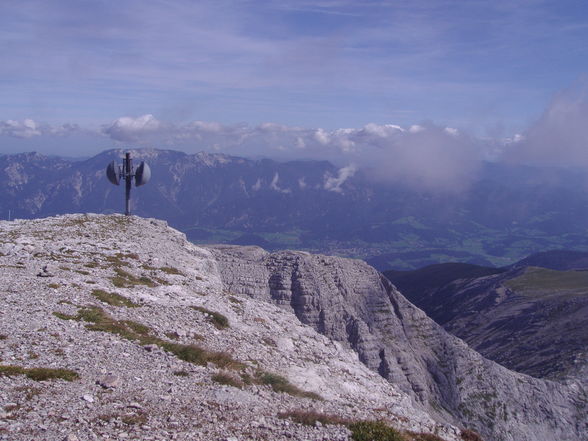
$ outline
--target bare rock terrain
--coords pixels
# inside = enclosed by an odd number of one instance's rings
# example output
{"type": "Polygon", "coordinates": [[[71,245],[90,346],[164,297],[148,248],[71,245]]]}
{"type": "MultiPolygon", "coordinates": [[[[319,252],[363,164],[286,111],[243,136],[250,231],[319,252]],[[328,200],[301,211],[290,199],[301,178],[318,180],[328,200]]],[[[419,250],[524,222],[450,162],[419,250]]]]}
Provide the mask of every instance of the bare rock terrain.
{"type": "Polygon", "coordinates": [[[254,247],[235,247],[223,245],[212,248],[219,263],[222,276],[228,290],[274,303],[295,314],[304,323],[357,352],[362,362],[428,408],[437,418],[475,429],[491,440],[534,441],[585,439],[588,429],[586,392],[581,383],[573,382],[565,385],[532,377],[511,371],[481,356],[461,340],[451,335],[403,297],[385,277],[364,262],[348,259],[289,251],[269,253],[254,247]]]}
{"type": "MultiPolygon", "coordinates": [[[[351,430],[340,421],[383,420],[403,431],[430,433],[448,441],[460,439],[460,428],[472,428],[482,433],[486,441],[581,441],[588,432],[585,393],[580,384],[559,384],[510,371],[480,356],[462,341],[450,335],[409,302],[379,273],[361,261],[289,251],[269,253],[255,247],[197,247],[163,221],[115,215],[69,215],[43,219],[0,223],[0,439],[4,441],[37,440],[283,440],[350,440],[351,430]],[[292,415],[321,414],[329,423],[299,424],[292,415]]],[[[407,439],[419,439],[407,432],[407,439]]]]}
{"type": "Polygon", "coordinates": [[[182,234],[168,227],[165,222],[134,217],[90,215],[71,215],[42,219],[0,223],[0,441],[41,440],[53,441],[118,440],[349,440],[351,433],[347,426],[336,421],[383,420],[401,430],[436,434],[446,441],[459,439],[460,428],[434,418],[406,392],[362,363],[351,347],[316,331],[281,306],[230,288],[222,277],[217,252],[191,245],[182,234]],[[295,414],[316,414],[328,417],[333,423],[299,424],[291,416],[295,414]]]}
{"type": "Polygon", "coordinates": [[[447,331],[461,338],[482,355],[497,362],[510,369],[536,377],[569,383],[579,382],[588,387],[588,272],[586,268],[586,253],[560,250],[533,255],[509,268],[495,269],[457,264],[434,265],[415,271],[400,272],[388,271],[384,273],[402,292],[413,303],[422,309],[447,331]]]}

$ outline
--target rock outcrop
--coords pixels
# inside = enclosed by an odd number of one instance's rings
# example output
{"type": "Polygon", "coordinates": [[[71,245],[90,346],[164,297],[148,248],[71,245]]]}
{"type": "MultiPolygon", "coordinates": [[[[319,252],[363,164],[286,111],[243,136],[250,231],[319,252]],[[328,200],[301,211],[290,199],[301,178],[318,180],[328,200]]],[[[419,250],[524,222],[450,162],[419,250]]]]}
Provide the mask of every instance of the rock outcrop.
{"type": "Polygon", "coordinates": [[[352,350],[304,325],[291,313],[268,302],[226,291],[214,253],[187,242],[184,235],[170,228],[164,222],[124,216],[70,215],[29,221],[0,222],[0,440],[5,441],[81,441],[105,439],[219,441],[252,440],[350,440],[350,431],[345,425],[320,423],[308,426],[294,422],[292,414],[326,415],[329,421],[383,419],[399,429],[437,434],[444,440],[455,441],[460,437],[458,428],[434,421],[424,408],[397,387],[363,365],[352,350]]]}
{"type": "Polygon", "coordinates": [[[588,273],[585,269],[586,253],[565,251],[561,250],[537,254],[522,260],[510,268],[495,269],[455,264],[434,265],[419,270],[403,272],[388,271],[384,273],[412,303],[423,309],[426,313],[449,332],[461,338],[485,357],[495,361],[510,369],[539,378],[544,378],[560,382],[579,382],[588,387],[588,273]],[[452,277],[438,277],[444,271],[452,277]]]}
{"type": "Polygon", "coordinates": [[[296,315],[302,323],[310,325],[319,332],[355,350],[366,365],[428,407],[436,417],[474,428],[491,440],[534,441],[581,440],[588,432],[585,391],[578,385],[564,385],[516,373],[482,357],[462,341],[452,336],[404,298],[385,277],[361,261],[289,251],[269,253],[254,247],[217,246],[210,248],[219,264],[223,281],[228,291],[271,302],[296,315]]]}
{"type": "Polygon", "coordinates": [[[121,216],[71,215],[28,221],[0,222],[0,439],[4,441],[98,439],[177,440],[350,440],[350,431],[344,424],[316,424],[310,427],[293,422],[291,414],[312,412],[332,417],[331,422],[381,418],[399,429],[436,434],[445,441],[456,441],[463,426],[483,432],[487,441],[581,441],[587,431],[586,399],[583,390],[514,373],[480,356],[462,341],[450,335],[409,302],[382,275],[361,261],[296,252],[268,253],[256,247],[198,247],[188,242],[184,235],[160,221],[121,216]]]}

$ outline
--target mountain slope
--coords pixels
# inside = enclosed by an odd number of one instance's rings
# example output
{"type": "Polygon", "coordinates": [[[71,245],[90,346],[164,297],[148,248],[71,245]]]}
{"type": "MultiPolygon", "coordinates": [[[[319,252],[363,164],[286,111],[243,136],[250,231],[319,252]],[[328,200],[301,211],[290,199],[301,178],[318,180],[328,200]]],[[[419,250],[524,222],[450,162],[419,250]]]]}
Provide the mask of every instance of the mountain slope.
{"type": "MultiPolygon", "coordinates": [[[[186,233],[188,238],[204,243],[256,243],[276,249],[291,248],[364,258],[379,269],[408,269],[449,260],[486,265],[509,265],[519,258],[537,250],[565,247],[588,251],[588,198],[585,174],[574,170],[546,169],[486,163],[482,166],[474,181],[456,193],[419,189],[389,177],[391,181],[375,180],[369,169],[340,168],[325,161],[293,161],[281,163],[267,159],[256,160],[206,153],[189,154],[168,150],[145,149],[131,151],[136,161],[147,160],[153,171],[151,183],[132,191],[133,212],[142,216],[163,218],[186,233]]],[[[6,191],[0,195],[0,218],[28,218],[75,212],[113,213],[122,211],[124,191],[110,184],[103,175],[106,165],[113,160],[121,161],[123,150],[109,150],[86,160],[70,161],[34,154],[0,155],[0,183],[6,191]]]]}
{"type": "Polygon", "coordinates": [[[220,272],[227,290],[274,303],[296,314],[302,323],[309,324],[321,333],[354,349],[365,364],[426,406],[437,416],[474,428],[491,440],[526,440],[581,439],[588,429],[586,425],[586,393],[580,385],[568,386],[515,373],[482,357],[458,339],[450,335],[404,298],[386,278],[363,262],[334,257],[287,251],[268,253],[256,247],[233,247],[224,245],[211,248],[220,265],[220,272]]]}
{"type": "Polygon", "coordinates": [[[341,424],[317,424],[310,427],[294,422],[289,415],[318,413],[333,419],[384,419],[398,428],[437,433],[445,440],[458,440],[458,429],[436,422],[404,393],[359,362],[356,354],[299,322],[294,315],[266,302],[225,292],[215,259],[211,252],[188,243],[183,235],[162,222],[134,217],[86,215],[72,215],[29,221],[0,222],[0,439],[14,441],[41,439],[49,441],[100,439],[176,439],[203,440],[263,439],[348,440],[351,432],[341,424]]]}
{"type": "Polygon", "coordinates": [[[473,271],[456,271],[448,278],[427,278],[427,275],[442,271],[447,265],[440,265],[407,272],[390,271],[384,273],[413,303],[421,308],[448,331],[461,338],[483,355],[511,369],[537,377],[561,381],[566,380],[588,383],[588,273],[584,271],[563,271],[527,265],[531,263],[539,263],[558,268],[576,268],[583,265],[585,254],[559,251],[539,254],[525,259],[507,269],[479,268],[473,271]]]}

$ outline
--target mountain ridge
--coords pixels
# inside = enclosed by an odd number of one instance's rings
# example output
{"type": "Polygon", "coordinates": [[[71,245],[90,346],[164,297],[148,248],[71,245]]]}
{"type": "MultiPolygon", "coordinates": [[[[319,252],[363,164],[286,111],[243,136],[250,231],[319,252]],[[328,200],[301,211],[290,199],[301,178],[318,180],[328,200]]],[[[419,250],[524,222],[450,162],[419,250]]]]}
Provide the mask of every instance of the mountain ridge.
{"type": "Polygon", "coordinates": [[[36,383],[20,376],[0,377],[2,399],[11,404],[1,417],[0,428],[10,434],[10,440],[27,440],[33,434],[49,440],[61,440],[68,434],[85,438],[93,434],[126,437],[131,428],[139,439],[175,435],[201,439],[240,437],[244,430],[253,437],[349,440],[350,432],[339,424],[307,428],[276,416],[279,411],[312,410],[357,419],[384,419],[400,428],[437,434],[448,441],[460,438],[456,423],[482,431],[487,441],[524,441],[581,440],[586,430],[586,397],[582,389],[513,373],[473,352],[464,342],[450,335],[409,302],[379,273],[361,261],[290,251],[270,253],[256,247],[225,246],[204,248],[189,243],[184,235],[160,221],[115,215],[69,215],[44,219],[0,222],[0,259],[3,287],[0,328],[3,365],[8,360],[20,368],[49,367],[73,369],[80,374],[80,380],[36,383]],[[223,374],[241,381],[265,378],[260,369],[279,374],[301,390],[324,396],[319,405],[309,398],[274,392],[269,385],[219,386],[213,378],[223,374]],[[199,344],[210,361],[201,365],[178,358],[185,344],[199,344]],[[231,363],[244,364],[244,370],[231,371],[231,363]],[[138,306],[120,306],[129,300],[138,306]],[[215,320],[226,325],[216,328],[215,320]]]}
{"type": "Polygon", "coordinates": [[[383,272],[408,298],[448,331],[460,337],[485,356],[496,361],[509,368],[540,378],[548,378],[558,381],[579,381],[588,385],[588,354],[586,350],[588,340],[586,316],[588,312],[588,274],[586,270],[586,253],[555,250],[532,255],[506,268],[466,267],[462,264],[435,265],[409,272],[387,271],[383,272]],[[433,276],[449,267],[453,269],[437,277],[433,276]]]}
{"type": "MultiPolygon", "coordinates": [[[[522,167],[485,163],[471,185],[454,194],[420,190],[400,181],[375,180],[368,169],[354,167],[343,169],[325,161],[300,161],[278,162],[267,159],[253,160],[214,153],[189,154],[172,150],[140,149],[131,151],[136,160],[147,160],[153,171],[152,182],[132,192],[133,212],[145,217],[164,217],[173,226],[185,232],[189,238],[202,243],[230,242],[245,234],[255,234],[267,241],[272,249],[297,249],[363,258],[381,270],[390,268],[407,269],[453,259],[468,263],[505,266],[535,251],[566,247],[587,251],[588,197],[583,190],[587,177],[578,171],[522,167]]],[[[113,213],[123,209],[123,190],[110,184],[104,177],[105,165],[114,160],[120,160],[124,150],[115,148],[78,162],[29,154],[0,156],[0,184],[8,190],[0,197],[0,218],[28,218],[75,212],[113,213]]]]}

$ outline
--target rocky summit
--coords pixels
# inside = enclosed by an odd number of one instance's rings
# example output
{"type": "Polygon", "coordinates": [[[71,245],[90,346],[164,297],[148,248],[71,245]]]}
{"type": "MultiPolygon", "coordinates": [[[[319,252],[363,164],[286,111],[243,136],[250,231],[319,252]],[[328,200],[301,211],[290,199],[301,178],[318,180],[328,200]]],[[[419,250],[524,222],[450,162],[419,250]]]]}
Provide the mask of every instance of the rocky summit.
{"type": "Polygon", "coordinates": [[[197,247],[163,221],[115,215],[71,215],[0,223],[0,440],[245,440],[349,440],[362,428],[361,421],[381,421],[409,440],[458,440],[474,434],[465,428],[481,432],[485,440],[581,441],[588,432],[585,393],[578,384],[561,384],[513,372],[481,357],[461,340],[450,335],[409,302],[379,273],[361,261],[287,251],[270,253],[255,247],[197,247]]]}

